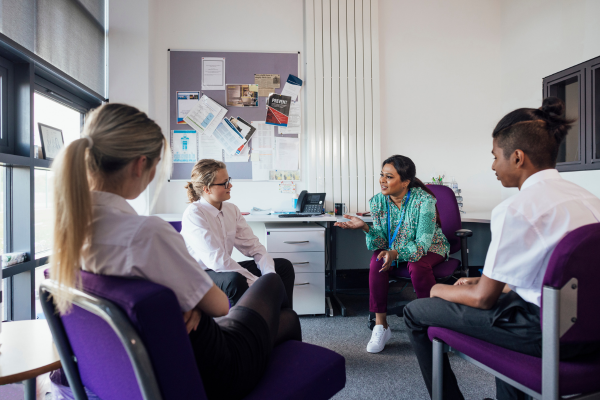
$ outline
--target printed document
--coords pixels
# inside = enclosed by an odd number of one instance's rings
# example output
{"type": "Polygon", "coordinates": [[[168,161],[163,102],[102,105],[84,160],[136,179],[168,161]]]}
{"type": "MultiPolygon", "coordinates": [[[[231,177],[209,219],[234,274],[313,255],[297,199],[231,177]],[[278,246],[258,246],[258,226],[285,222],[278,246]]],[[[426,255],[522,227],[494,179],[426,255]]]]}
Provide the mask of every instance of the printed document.
{"type": "Polygon", "coordinates": [[[235,154],[239,147],[245,144],[245,140],[232,123],[227,119],[223,119],[221,122],[213,132],[212,134],[221,145],[225,151],[225,155],[231,155],[235,154]]]}
{"type": "Polygon", "coordinates": [[[226,109],[205,95],[203,95],[194,107],[187,114],[184,119],[187,124],[195,128],[199,132],[203,134],[211,134],[216,128],[224,117],[228,110],[226,109]]]}
{"type": "Polygon", "coordinates": [[[298,96],[302,86],[302,80],[295,76],[290,74],[287,80],[281,93],[281,95],[286,96],[291,96],[292,101],[296,101],[297,96],[298,96]]]}
{"type": "Polygon", "coordinates": [[[185,117],[189,112],[198,102],[200,98],[200,92],[194,91],[186,92],[188,91],[177,91],[177,124],[187,124],[184,120],[185,117]]]}
{"type": "Polygon", "coordinates": [[[269,174],[273,167],[273,150],[265,149],[252,149],[253,155],[253,159],[257,157],[259,158],[259,161],[252,161],[252,179],[255,181],[264,181],[269,180],[269,174]]]}
{"type": "Polygon", "coordinates": [[[252,126],[256,127],[256,131],[252,138],[252,148],[254,153],[254,149],[273,149],[274,131],[274,126],[266,124],[264,121],[251,121],[252,126]]]}
{"type": "Polygon", "coordinates": [[[197,133],[193,130],[172,130],[172,136],[171,143],[174,163],[195,163],[197,160],[197,133]]]}
{"type": "Polygon", "coordinates": [[[290,109],[290,113],[288,119],[288,123],[287,127],[280,126],[278,129],[280,135],[287,134],[300,134],[301,122],[301,106],[299,101],[291,103],[290,109]]]}
{"type": "Polygon", "coordinates": [[[221,57],[202,57],[202,63],[201,67],[202,73],[202,90],[225,90],[225,58],[221,57]]]}
{"type": "Polygon", "coordinates": [[[275,140],[276,145],[274,169],[277,170],[298,170],[299,160],[299,138],[276,137],[275,140]]]}
{"type": "Polygon", "coordinates": [[[255,84],[257,84],[259,88],[259,94],[258,92],[259,97],[267,97],[271,93],[275,93],[275,89],[280,88],[280,74],[255,74],[255,84]]]}
{"type": "Polygon", "coordinates": [[[199,155],[198,159],[214,159],[218,161],[223,161],[222,147],[218,141],[211,135],[199,135],[199,155]]]}
{"type": "Polygon", "coordinates": [[[240,153],[235,155],[226,155],[225,158],[225,162],[229,163],[230,162],[248,162],[249,158],[249,150],[250,148],[247,144],[240,153]]]}

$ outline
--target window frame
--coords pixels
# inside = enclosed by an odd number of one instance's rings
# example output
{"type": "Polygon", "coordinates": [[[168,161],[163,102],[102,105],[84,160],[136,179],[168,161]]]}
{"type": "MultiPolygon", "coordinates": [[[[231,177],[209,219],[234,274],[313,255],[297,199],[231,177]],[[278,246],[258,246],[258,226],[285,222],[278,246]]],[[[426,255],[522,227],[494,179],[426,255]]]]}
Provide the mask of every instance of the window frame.
{"type": "Polygon", "coordinates": [[[543,78],[543,99],[552,95],[552,86],[576,76],[578,77],[579,89],[579,115],[576,123],[579,127],[579,132],[580,160],[578,161],[557,163],[556,167],[558,171],[563,172],[593,170],[600,169],[600,159],[593,159],[596,149],[600,148],[600,143],[596,143],[594,132],[594,125],[600,122],[596,120],[600,118],[594,111],[594,102],[596,97],[595,88],[595,79],[594,74],[595,70],[600,69],[600,56],[592,59],[543,78]]]}
{"type": "Polygon", "coordinates": [[[2,85],[1,83],[0,114],[0,121],[2,133],[0,139],[0,153],[14,153],[14,142],[11,133],[14,129],[14,70],[13,63],[2,57],[0,57],[0,74],[2,85]]]}

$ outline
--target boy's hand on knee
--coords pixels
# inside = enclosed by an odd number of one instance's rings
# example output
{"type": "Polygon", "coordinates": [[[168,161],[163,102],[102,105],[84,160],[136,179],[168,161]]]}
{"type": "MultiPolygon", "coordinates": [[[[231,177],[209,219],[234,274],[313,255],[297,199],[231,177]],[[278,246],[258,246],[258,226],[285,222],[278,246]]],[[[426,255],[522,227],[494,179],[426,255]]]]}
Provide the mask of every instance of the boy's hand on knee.
{"type": "Polygon", "coordinates": [[[478,277],[474,278],[461,278],[456,281],[454,285],[458,286],[463,285],[474,285],[478,283],[480,278],[478,277]]]}

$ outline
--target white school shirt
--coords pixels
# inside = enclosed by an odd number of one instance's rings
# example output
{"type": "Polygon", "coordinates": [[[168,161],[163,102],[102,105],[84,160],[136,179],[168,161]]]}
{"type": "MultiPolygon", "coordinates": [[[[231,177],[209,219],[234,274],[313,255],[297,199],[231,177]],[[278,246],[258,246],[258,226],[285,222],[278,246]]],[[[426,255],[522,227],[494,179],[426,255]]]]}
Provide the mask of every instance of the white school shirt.
{"type": "Polygon", "coordinates": [[[98,274],[142,278],[165,286],[173,290],[183,311],[188,311],[195,307],[213,285],[212,280],[189,254],[181,235],[167,222],[157,217],[139,216],[124,198],[112,193],[92,191],[93,208],[92,239],[88,254],[84,257],[83,270],[98,274]]]}
{"type": "Polygon", "coordinates": [[[579,227],[600,221],[600,199],[581,187],[563,179],[555,168],[538,172],[527,179],[523,184],[519,193],[502,202],[492,211],[491,224],[492,240],[486,257],[483,274],[492,279],[505,283],[525,300],[540,307],[541,299],[542,283],[551,254],[559,242],[565,235],[579,227]]]}
{"type": "Polygon", "coordinates": [[[261,244],[244,218],[236,205],[224,201],[220,210],[208,203],[205,199],[201,199],[189,205],[183,214],[181,234],[185,241],[188,251],[203,269],[211,269],[217,272],[237,272],[243,275],[250,286],[258,277],[239,265],[231,256],[234,247],[244,255],[253,258],[262,274],[275,273],[274,260],[267,252],[265,247],[261,244]]]}

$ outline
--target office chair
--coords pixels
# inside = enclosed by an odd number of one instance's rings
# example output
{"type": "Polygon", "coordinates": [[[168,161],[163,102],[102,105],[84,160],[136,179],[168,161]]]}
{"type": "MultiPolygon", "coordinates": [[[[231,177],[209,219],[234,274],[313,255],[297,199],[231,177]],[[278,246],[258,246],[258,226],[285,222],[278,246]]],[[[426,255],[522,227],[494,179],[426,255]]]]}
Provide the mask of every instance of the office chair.
{"type": "MultiPolygon", "coordinates": [[[[433,271],[436,281],[442,283],[453,277],[469,276],[469,272],[467,244],[467,238],[472,236],[472,231],[467,229],[462,229],[461,217],[454,191],[448,187],[441,185],[426,185],[434,194],[437,200],[437,206],[442,226],[442,231],[449,242],[450,246],[450,254],[457,253],[460,249],[461,253],[461,260],[451,258],[433,267],[433,271]]],[[[398,280],[403,281],[410,282],[411,280],[407,266],[407,263],[401,263],[390,274],[391,278],[390,282],[398,280]]],[[[395,307],[388,308],[388,314],[402,316],[403,310],[408,301],[398,303],[395,307]]],[[[375,325],[375,313],[369,313],[368,327],[371,331],[375,325]]]]}
{"type": "Polygon", "coordinates": [[[600,322],[597,309],[600,297],[597,287],[600,276],[600,256],[597,250],[600,239],[600,222],[581,227],[567,234],[559,243],[551,255],[543,282],[541,315],[542,339],[542,357],[538,358],[509,350],[444,328],[430,327],[427,334],[433,342],[433,375],[432,400],[442,400],[443,353],[451,351],[522,391],[532,399],[557,400],[562,396],[578,394],[573,399],[600,399],[600,352],[583,355],[563,361],[559,357],[561,344],[600,344],[600,322]]]}
{"type": "MultiPolygon", "coordinates": [[[[181,314],[181,310],[173,291],[163,286],[146,280],[97,275],[81,271],[82,290],[71,290],[74,296],[72,312],[62,316],[58,314],[50,297],[57,290],[57,282],[45,280],[40,286],[40,299],[70,387],[77,400],[86,399],[83,385],[104,400],[155,400],[206,399],[203,385],[181,314]]],[[[263,379],[245,399],[328,399],[345,386],[345,359],[333,351],[310,344],[294,341],[287,341],[274,348],[263,379]]]]}

